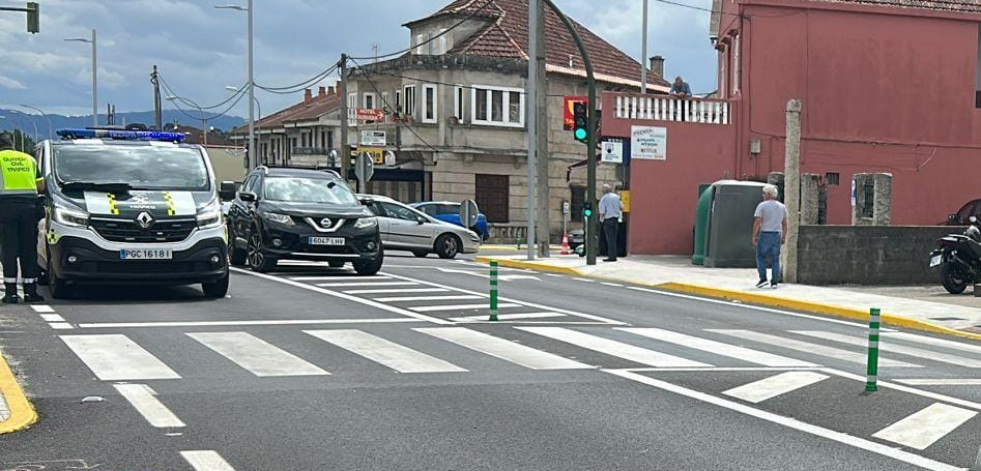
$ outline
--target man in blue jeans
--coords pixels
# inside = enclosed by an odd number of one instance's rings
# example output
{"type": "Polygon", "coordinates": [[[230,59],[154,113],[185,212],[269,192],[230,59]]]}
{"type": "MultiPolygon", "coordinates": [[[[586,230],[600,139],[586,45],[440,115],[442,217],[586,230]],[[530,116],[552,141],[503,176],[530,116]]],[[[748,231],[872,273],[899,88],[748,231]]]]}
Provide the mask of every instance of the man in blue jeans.
{"type": "Polygon", "coordinates": [[[786,236],[788,229],[788,214],[785,206],[777,200],[778,196],[778,189],[772,185],[765,185],[762,191],[764,201],[759,204],[755,210],[752,242],[756,249],[757,266],[759,277],[757,288],[764,288],[768,286],[776,288],[780,279],[780,246],[786,243],[786,236]],[[767,257],[769,257],[772,268],[772,273],[769,282],[766,276],[767,257]]]}

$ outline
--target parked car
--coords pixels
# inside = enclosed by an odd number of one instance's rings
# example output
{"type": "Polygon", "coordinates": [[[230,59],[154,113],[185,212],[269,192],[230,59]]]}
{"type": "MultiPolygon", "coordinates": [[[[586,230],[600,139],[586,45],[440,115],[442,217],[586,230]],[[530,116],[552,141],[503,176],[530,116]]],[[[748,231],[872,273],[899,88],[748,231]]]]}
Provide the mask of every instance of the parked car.
{"type": "MultiPolygon", "coordinates": [[[[409,205],[439,220],[460,226],[464,226],[459,214],[461,203],[447,202],[419,202],[409,205]]],[[[486,217],[483,213],[479,213],[476,225],[471,229],[479,235],[484,242],[490,237],[490,235],[486,217]]]]}
{"type": "Polygon", "coordinates": [[[436,253],[440,258],[451,259],[461,253],[468,254],[477,252],[481,243],[481,237],[473,231],[438,219],[414,208],[384,196],[368,195],[358,195],[362,202],[369,207],[374,214],[378,216],[383,246],[387,249],[405,250],[411,252],[418,257],[424,257],[431,253],[436,253]]]}
{"type": "Polygon", "coordinates": [[[967,226],[971,224],[970,217],[973,216],[981,219],[981,199],[975,199],[965,204],[956,212],[949,215],[948,220],[939,224],[940,225],[967,226]]]}
{"type": "Polygon", "coordinates": [[[584,230],[580,229],[569,231],[568,236],[570,249],[574,251],[576,250],[576,248],[585,243],[585,239],[584,230]]]}
{"type": "Polygon", "coordinates": [[[375,275],[383,266],[383,254],[378,219],[369,209],[362,205],[344,181],[335,172],[259,167],[248,175],[228,212],[229,254],[231,264],[241,266],[247,262],[253,271],[266,272],[275,268],[279,259],[325,261],[332,267],[342,267],[350,261],[358,275],[375,275]]]}

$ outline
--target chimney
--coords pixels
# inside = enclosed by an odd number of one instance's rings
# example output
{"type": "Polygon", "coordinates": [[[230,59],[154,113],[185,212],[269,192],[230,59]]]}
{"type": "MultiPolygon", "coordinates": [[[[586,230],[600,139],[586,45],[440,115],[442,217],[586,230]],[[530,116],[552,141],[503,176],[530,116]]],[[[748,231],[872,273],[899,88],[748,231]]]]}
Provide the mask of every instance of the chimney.
{"type": "Polygon", "coordinates": [[[650,69],[655,76],[663,78],[664,68],[664,63],[665,59],[661,56],[654,56],[650,58],[650,69]]]}
{"type": "Polygon", "coordinates": [[[329,85],[327,94],[331,96],[334,95],[335,95],[335,88],[334,86],[330,86],[329,85]]]}
{"type": "Polygon", "coordinates": [[[304,90],[304,103],[310,103],[312,100],[312,90],[308,88],[304,90]]]}
{"type": "Polygon", "coordinates": [[[326,91],[326,87],[322,86],[320,86],[318,92],[318,98],[325,98],[327,95],[326,91]]]}

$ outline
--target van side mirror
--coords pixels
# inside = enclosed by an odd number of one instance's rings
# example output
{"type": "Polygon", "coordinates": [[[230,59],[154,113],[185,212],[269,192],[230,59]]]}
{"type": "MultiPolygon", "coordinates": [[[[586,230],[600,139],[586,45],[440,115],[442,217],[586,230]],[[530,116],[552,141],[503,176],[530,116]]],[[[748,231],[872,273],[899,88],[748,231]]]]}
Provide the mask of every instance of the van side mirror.
{"type": "Polygon", "coordinates": [[[246,202],[253,203],[257,201],[257,196],[255,193],[249,192],[240,192],[238,196],[243,202],[246,202]]]}
{"type": "Polygon", "coordinates": [[[229,201],[235,199],[236,187],[235,183],[231,181],[221,181],[219,189],[219,198],[223,201],[229,201]]]}
{"type": "Polygon", "coordinates": [[[948,220],[952,222],[956,221],[956,214],[954,213],[948,215],[948,220]]]}

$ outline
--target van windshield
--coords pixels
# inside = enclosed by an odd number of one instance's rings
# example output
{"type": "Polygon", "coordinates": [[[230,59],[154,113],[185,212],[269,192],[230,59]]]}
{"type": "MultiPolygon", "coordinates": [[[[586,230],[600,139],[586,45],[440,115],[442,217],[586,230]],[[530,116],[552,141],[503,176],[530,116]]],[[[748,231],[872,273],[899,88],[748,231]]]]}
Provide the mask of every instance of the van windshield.
{"type": "Polygon", "coordinates": [[[58,181],[63,184],[74,183],[103,183],[126,184],[138,190],[210,191],[210,180],[204,158],[201,152],[194,148],[170,146],[138,145],[97,145],[76,144],[68,146],[56,146],[53,157],[53,170],[58,181]]]}

